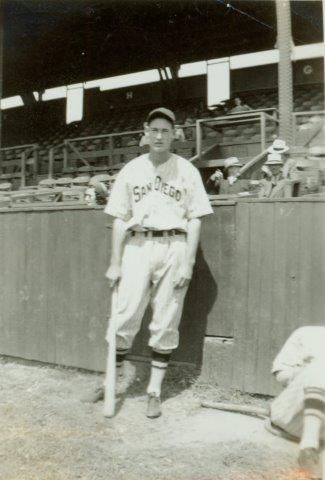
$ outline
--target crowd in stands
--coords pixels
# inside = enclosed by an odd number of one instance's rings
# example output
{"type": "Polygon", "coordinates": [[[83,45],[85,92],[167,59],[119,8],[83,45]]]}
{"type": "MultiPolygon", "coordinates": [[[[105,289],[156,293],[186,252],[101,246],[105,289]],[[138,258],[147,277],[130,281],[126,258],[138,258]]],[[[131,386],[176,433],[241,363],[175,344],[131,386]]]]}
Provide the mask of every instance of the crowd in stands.
{"type": "MultiPolygon", "coordinates": [[[[275,139],[273,143],[268,149],[268,153],[266,159],[262,165],[260,170],[260,179],[252,180],[240,178],[243,165],[236,156],[225,159],[223,171],[218,169],[208,178],[206,186],[209,193],[213,194],[231,196],[248,196],[262,198],[288,198],[298,195],[301,178],[298,164],[290,155],[290,149],[282,139],[275,139]]],[[[317,183],[313,188],[317,192],[317,183]]]]}
{"type": "MultiPolygon", "coordinates": [[[[37,188],[30,185],[19,196],[16,190],[20,181],[19,164],[22,151],[19,146],[2,151],[2,174],[0,178],[0,197],[13,198],[16,203],[28,202],[32,198],[38,200],[55,197],[55,201],[67,201],[74,198],[91,203],[101,203],[104,189],[99,187],[100,195],[93,185],[82,183],[86,174],[107,173],[109,165],[123,164],[138,155],[146,144],[146,136],[142,132],[146,109],[140,107],[129,111],[117,111],[109,109],[110,118],[80,122],[57,129],[51,126],[56,131],[53,137],[48,131],[40,132],[39,138],[21,139],[21,143],[40,142],[38,153],[38,180],[44,176],[59,177],[68,173],[63,167],[63,151],[58,148],[55,152],[53,173],[49,173],[49,146],[59,147],[63,140],[77,137],[69,154],[69,175],[78,175],[65,183],[58,177],[54,184],[50,177],[48,185],[40,183],[37,188]],[[89,191],[86,196],[75,191],[82,188],[89,191]],[[52,189],[50,197],[46,197],[45,189],[52,189]],[[87,161],[83,163],[80,157],[84,155],[87,161]],[[64,193],[58,189],[71,189],[64,193]],[[46,142],[40,135],[47,135],[46,142]],[[13,175],[13,180],[10,179],[10,171],[13,175]],[[113,133],[112,137],[105,136],[113,133]],[[124,135],[126,129],[129,133],[124,135]]],[[[202,125],[203,141],[211,139],[216,144],[227,147],[231,155],[231,145],[250,143],[260,143],[261,137],[259,122],[244,123],[235,116],[241,113],[249,113],[257,109],[276,107],[277,99],[277,91],[246,92],[235,95],[232,99],[208,109],[202,100],[193,100],[177,106],[175,110],[178,124],[174,152],[189,159],[196,153],[196,119],[210,120],[202,125]],[[220,122],[217,117],[224,117],[220,122]]],[[[222,195],[255,195],[268,198],[288,195],[288,191],[296,195],[299,178],[295,179],[295,175],[301,173],[299,167],[288,168],[294,164],[287,160],[290,152],[270,150],[269,155],[259,172],[256,180],[249,181],[238,174],[244,166],[237,158],[226,159],[223,171],[219,169],[208,179],[207,188],[210,193],[222,195]],[[279,188],[290,180],[293,188],[279,188]]],[[[298,117],[297,122],[301,131],[314,128],[322,118],[317,111],[324,111],[324,91],[319,85],[295,87],[295,112],[315,112],[315,114],[298,117]]],[[[277,136],[276,121],[266,125],[266,140],[268,144],[277,136]]],[[[33,158],[29,157],[26,164],[26,174],[33,173],[33,158]]],[[[108,195],[113,179],[109,179],[106,186],[108,195]]],[[[7,130],[4,126],[4,138],[7,130]]],[[[105,181],[100,183],[105,186],[105,181]]]]}

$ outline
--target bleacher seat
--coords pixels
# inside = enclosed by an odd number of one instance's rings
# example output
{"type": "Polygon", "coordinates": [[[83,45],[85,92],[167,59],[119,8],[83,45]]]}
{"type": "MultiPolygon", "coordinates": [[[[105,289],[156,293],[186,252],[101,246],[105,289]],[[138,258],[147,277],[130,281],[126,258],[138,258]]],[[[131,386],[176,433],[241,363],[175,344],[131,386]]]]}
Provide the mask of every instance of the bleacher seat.
{"type": "Polygon", "coordinates": [[[41,180],[38,184],[39,188],[54,188],[56,184],[56,181],[54,179],[50,178],[48,178],[41,180]]]}
{"type": "Polygon", "coordinates": [[[10,182],[3,182],[5,183],[0,183],[0,195],[4,192],[8,192],[12,190],[12,183],[10,182]]]}
{"type": "Polygon", "coordinates": [[[55,182],[55,185],[58,187],[68,187],[72,186],[73,182],[73,178],[71,177],[60,177],[62,178],[58,178],[55,182]]]}
{"type": "Polygon", "coordinates": [[[88,175],[84,175],[82,176],[78,176],[74,178],[73,179],[73,185],[74,187],[79,186],[84,186],[88,185],[90,180],[90,176],[88,175]]]}

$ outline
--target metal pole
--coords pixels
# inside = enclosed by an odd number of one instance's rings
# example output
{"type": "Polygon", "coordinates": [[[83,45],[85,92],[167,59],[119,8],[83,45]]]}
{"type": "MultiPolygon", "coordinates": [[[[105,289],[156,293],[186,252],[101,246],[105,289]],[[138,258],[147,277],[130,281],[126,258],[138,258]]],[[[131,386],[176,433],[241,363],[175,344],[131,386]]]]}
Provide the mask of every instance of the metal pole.
{"type": "Polygon", "coordinates": [[[266,118],[264,112],[261,112],[260,116],[261,134],[261,151],[264,151],[266,148],[266,118]]]}
{"type": "Polygon", "coordinates": [[[54,160],[54,147],[52,147],[49,152],[49,165],[48,178],[51,179],[53,178],[53,174],[54,160]]]}
{"type": "Polygon", "coordinates": [[[296,142],[296,136],[297,122],[297,118],[294,112],[292,115],[292,141],[294,146],[296,142]]]}
{"type": "Polygon", "coordinates": [[[196,122],[196,153],[199,157],[199,161],[201,160],[202,142],[202,134],[200,122],[198,119],[196,122]]]}
{"type": "Polygon", "coordinates": [[[33,148],[33,178],[35,182],[37,180],[38,170],[38,146],[35,145],[33,148]]]}
{"type": "Polygon", "coordinates": [[[114,164],[114,158],[113,160],[114,150],[114,141],[112,136],[110,136],[109,139],[109,153],[108,166],[110,166],[114,164]]]}
{"type": "Polygon", "coordinates": [[[21,155],[21,188],[24,188],[26,185],[26,154],[24,150],[21,155]]]}
{"type": "Polygon", "coordinates": [[[63,170],[67,170],[68,166],[68,144],[66,140],[64,140],[63,153],[63,170]]]}
{"type": "Polygon", "coordinates": [[[291,51],[292,42],[291,27],[291,17],[290,4],[289,0],[276,0],[277,30],[277,44],[279,52],[278,77],[278,91],[279,113],[279,129],[280,137],[289,144],[292,144],[292,123],[293,101],[293,89],[292,74],[291,51]]]}

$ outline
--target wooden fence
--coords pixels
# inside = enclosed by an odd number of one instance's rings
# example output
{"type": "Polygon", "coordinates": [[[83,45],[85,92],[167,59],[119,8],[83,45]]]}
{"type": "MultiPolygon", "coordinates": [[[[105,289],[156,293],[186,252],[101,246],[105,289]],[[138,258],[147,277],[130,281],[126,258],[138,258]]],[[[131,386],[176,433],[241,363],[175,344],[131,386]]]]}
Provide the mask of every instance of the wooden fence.
{"type": "MultiPolygon", "coordinates": [[[[230,359],[224,363],[221,378],[227,377],[227,384],[251,392],[272,393],[275,389],[269,374],[272,358],[293,329],[300,325],[311,324],[324,315],[325,283],[324,255],[325,201],[305,198],[286,201],[266,201],[220,202],[214,206],[215,213],[203,221],[202,239],[193,278],[188,292],[181,325],[181,344],[173,360],[200,364],[207,340],[232,339],[230,359]]],[[[0,289],[1,293],[0,316],[0,354],[101,371],[104,369],[106,353],[105,334],[110,303],[108,286],[104,276],[108,263],[110,251],[110,221],[101,210],[79,207],[61,210],[57,206],[52,209],[0,211],[0,289]]],[[[134,345],[133,353],[138,356],[148,356],[147,330],[144,326],[134,345]]],[[[218,381],[218,369],[214,369],[214,380],[218,381]]],[[[217,349],[211,360],[219,358],[217,349]]],[[[150,316],[147,312],[144,324],[148,323],[150,316]]]]}

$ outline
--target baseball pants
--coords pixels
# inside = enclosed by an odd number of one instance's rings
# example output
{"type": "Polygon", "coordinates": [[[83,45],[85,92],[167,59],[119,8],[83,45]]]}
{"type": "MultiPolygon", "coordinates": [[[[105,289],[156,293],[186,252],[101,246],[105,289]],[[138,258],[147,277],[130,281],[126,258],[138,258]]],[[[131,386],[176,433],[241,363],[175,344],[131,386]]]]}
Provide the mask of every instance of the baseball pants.
{"type": "Polygon", "coordinates": [[[149,346],[158,352],[167,353],[177,348],[179,341],[179,334],[178,329],[181,317],[184,300],[187,288],[175,289],[173,283],[181,265],[184,260],[186,251],[186,235],[179,235],[159,237],[145,236],[141,233],[137,233],[127,240],[123,253],[121,278],[117,288],[116,307],[114,312],[116,329],[116,345],[118,350],[126,350],[131,348],[134,338],[139,331],[144,313],[150,300],[153,314],[151,322],[149,326],[150,334],[149,346]]]}
{"type": "MultiPolygon", "coordinates": [[[[304,408],[306,399],[319,403],[325,404],[325,380],[324,361],[320,360],[315,360],[301,369],[289,384],[273,402],[271,406],[271,421],[277,426],[294,436],[300,438],[302,432],[304,408]]],[[[321,434],[322,440],[325,440],[325,424],[321,434]]]]}

